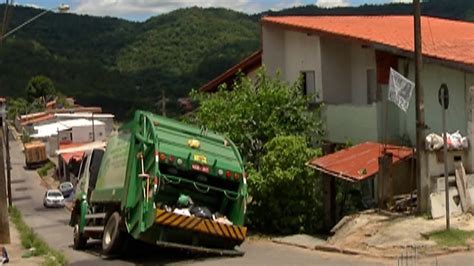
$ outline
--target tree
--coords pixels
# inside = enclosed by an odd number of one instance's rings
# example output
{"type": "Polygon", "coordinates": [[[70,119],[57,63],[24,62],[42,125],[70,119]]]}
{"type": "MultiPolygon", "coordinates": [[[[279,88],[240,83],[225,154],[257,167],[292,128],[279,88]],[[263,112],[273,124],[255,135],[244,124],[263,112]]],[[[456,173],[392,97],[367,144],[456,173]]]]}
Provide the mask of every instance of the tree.
{"type": "Polygon", "coordinates": [[[39,98],[43,98],[45,102],[52,100],[56,96],[57,92],[52,81],[48,77],[41,75],[37,76],[35,76],[30,79],[27,86],[26,90],[27,94],[27,99],[30,103],[39,98]]]}
{"type": "Polygon", "coordinates": [[[254,79],[242,76],[238,77],[230,90],[224,86],[215,94],[200,94],[194,91],[191,95],[200,105],[191,118],[195,123],[226,135],[237,145],[247,162],[247,170],[249,174],[249,191],[253,198],[248,211],[249,225],[260,231],[275,233],[314,232],[321,226],[321,194],[316,173],[304,165],[307,161],[321,152],[309,147],[310,140],[320,140],[323,133],[322,123],[319,116],[319,107],[312,111],[308,111],[308,99],[302,95],[299,82],[289,84],[280,80],[278,76],[274,78],[268,76],[264,69],[260,69],[254,79]]]}
{"type": "Polygon", "coordinates": [[[274,138],[264,146],[265,152],[261,159],[260,171],[251,171],[249,180],[250,192],[253,198],[248,211],[249,225],[264,232],[286,234],[302,232],[313,233],[322,227],[322,211],[320,179],[316,172],[305,165],[308,160],[321,154],[320,149],[308,148],[308,143],[306,137],[280,136],[274,138]]]}
{"type": "Polygon", "coordinates": [[[322,125],[319,115],[319,108],[309,113],[307,98],[301,94],[300,81],[290,85],[277,77],[273,78],[267,75],[263,67],[257,73],[253,80],[244,76],[237,78],[230,91],[222,86],[219,91],[213,94],[191,93],[191,97],[199,102],[199,108],[192,119],[196,123],[207,128],[227,135],[239,148],[245,159],[252,165],[258,167],[258,162],[264,145],[274,137],[284,135],[315,136],[318,140],[323,133],[322,125]]]}

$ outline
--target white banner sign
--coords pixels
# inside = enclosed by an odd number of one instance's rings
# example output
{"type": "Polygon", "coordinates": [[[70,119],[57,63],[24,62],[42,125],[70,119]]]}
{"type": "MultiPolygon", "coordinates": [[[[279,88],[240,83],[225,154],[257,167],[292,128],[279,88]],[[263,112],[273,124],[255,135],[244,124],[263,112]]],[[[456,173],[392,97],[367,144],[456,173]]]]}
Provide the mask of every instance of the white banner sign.
{"type": "Polygon", "coordinates": [[[397,105],[401,109],[405,112],[407,112],[412,94],[415,87],[414,83],[393,69],[391,67],[390,71],[390,75],[389,88],[388,99],[397,105]]]}

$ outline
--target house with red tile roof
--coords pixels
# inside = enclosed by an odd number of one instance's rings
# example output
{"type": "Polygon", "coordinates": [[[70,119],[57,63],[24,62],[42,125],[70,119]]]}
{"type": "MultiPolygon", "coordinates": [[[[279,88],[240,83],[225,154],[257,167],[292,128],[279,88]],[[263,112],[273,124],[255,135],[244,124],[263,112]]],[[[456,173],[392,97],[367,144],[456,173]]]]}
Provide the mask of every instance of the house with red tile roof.
{"type": "MultiPolygon", "coordinates": [[[[383,128],[386,120],[389,141],[397,143],[402,141],[415,143],[415,93],[413,93],[407,113],[399,109],[392,102],[388,103],[387,119],[382,110],[387,98],[390,67],[414,81],[414,62],[413,58],[414,42],[413,18],[408,16],[268,16],[262,19],[262,62],[270,73],[280,72],[283,79],[293,82],[303,75],[303,92],[315,103],[323,103],[323,114],[327,131],[327,140],[338,143],[349,141],[356,143],[368,141],[382,141],[384,137],[383,128]]],[[[441,133],[441,109],[438,102],[438,89],[442,83],[448,84],[450,95],[450,107],[447,112],[447,128],[449,132],[460,130],[461,134],[467,135],[471,132],[468,127],[469,88],[474,85],[474,23],[463,22],[430,17],[422,17],[423,68],[421,81],[423,86],[427,132],[441,133]]]]}

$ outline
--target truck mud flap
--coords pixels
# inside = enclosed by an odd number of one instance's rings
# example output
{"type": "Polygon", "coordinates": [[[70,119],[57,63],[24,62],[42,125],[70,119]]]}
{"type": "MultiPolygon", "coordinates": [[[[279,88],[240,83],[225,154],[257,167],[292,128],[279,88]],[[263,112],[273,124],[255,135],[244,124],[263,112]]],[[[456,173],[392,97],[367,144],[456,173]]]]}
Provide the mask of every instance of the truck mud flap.
{"type": "Polygon", "coordinates": [[[158,246],[169,248],[185,249],[189,251],[204,254],[216,255],[233,257],[242,256],[245,254],[244,252],[236,249],[232,250],[224,249],[208,248],[182,244],[173,243],[160,241],[157,241],[156,244],[158,246]]]}
{"type": "Polygon", "coordinates": [[[242,243],[245,239],[247,231],[247,228],[243,226],[228,225],[220,223],[207,219],[203,219],[198,217],[186,216],[164,211],[165,210],[158,209],[156,215],[155,223],[158,224],[171,227],[178,229],[193,231],[201,233],[234,240],[240,243],[242,243]]]}

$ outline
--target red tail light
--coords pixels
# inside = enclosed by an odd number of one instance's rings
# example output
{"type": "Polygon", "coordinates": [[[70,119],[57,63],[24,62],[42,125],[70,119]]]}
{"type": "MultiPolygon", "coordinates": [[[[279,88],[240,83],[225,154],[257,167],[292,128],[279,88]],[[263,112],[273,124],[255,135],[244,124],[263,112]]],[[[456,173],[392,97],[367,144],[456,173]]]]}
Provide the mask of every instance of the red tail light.
{"type": "Polygon", "coordinates": [[[234,181],[238,181],[240,177],[238,173],[234,173],[234,181]]]}
{"type": "Polygon", "coordinates": [[[230,179],[231,175],[231,173],[228,169],[226,172],[226,178],[229,179],[230,179]]]}
{"type": "Polygon", "coordinates": [[[170,155],[168,159],[169,162],[172,163],[173,163],[175,159],[174,156],[170,155]]]}
{"type": "Polygon", "coordinates": [[[160,153],[159,157],[161,161],[165,161],[166,159],[166,154],[162,153],[160,153]]]}

